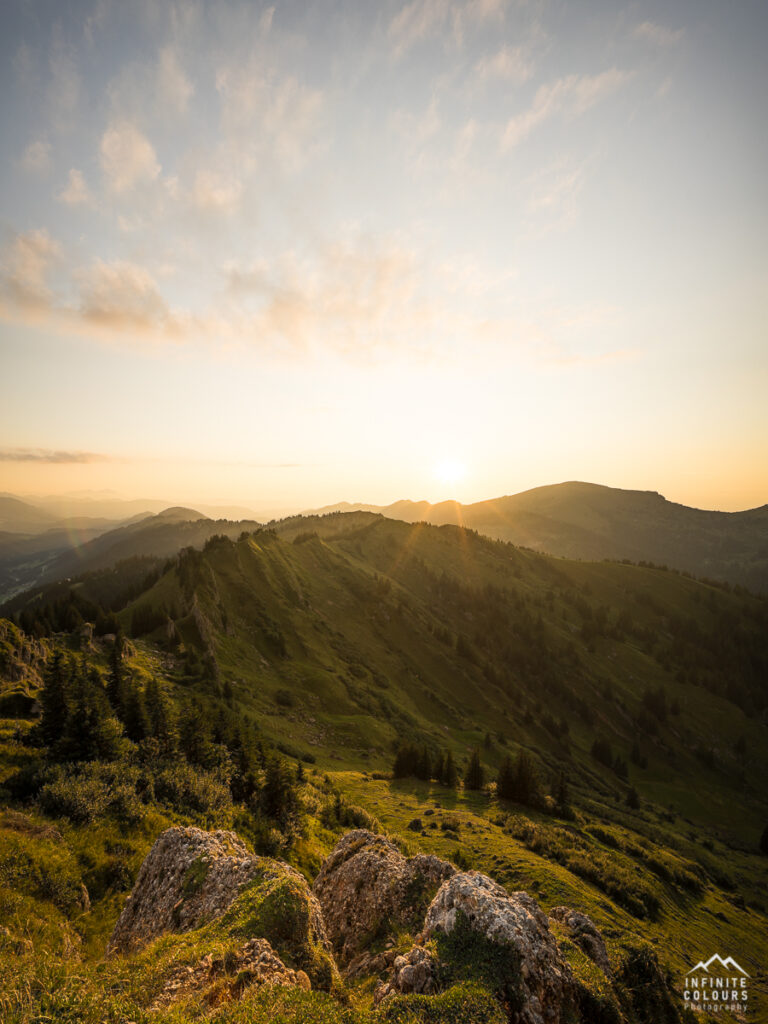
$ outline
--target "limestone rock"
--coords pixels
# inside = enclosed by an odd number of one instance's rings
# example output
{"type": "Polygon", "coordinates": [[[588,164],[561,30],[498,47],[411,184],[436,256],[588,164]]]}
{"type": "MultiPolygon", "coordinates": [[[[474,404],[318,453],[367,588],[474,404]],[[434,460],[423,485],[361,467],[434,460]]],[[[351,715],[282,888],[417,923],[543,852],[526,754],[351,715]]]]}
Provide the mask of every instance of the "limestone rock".
{"type": "Polygon", "coordinates": [[[108,953],[122,953],[139,948],[163,933],[188,931],[222,914],[257,871],[260,859],[251,855],[243,843],[234,833],[222,831],[207,832],[200,829],[175,827],[165,830],[156,841],[141,866],[136,882],[116,925],[108,946],[108,953]]]}
{"type": "Polygon", "coordinates": [[[377,987],[374,994],[374,1004],[379,1004],[389,996],[398,993],[410,993],[432,995],[437,991],[437,960],[430,951],[420,946],[414,946],[407,954],[396,957],[393,964],[393,972],[391,978],[377,987]]]}
{"type": "Polygon", "coordinates": [[[493,942],[509,948],[519,961],[521,992],[518,1006],[511,1008],[511,1021],[515,1024],[561,1024],[568,1019],[573,1003],[574,981],[569,967],[562,957],[545,915],[533,898],[525,892],[508,893],[501,885],[477,871],[457,874],[444,882],[427,911],[422,936],[423,942],[440,933],[449,934],[457,924],[458,916],[462,914],[471,928],[493,942]]]}
{"type": "Polygon", "coordinates": [[[323,864],[312,888],[320,903],[330,939],[343,961],[348,961],[363,949],[383,928],[392,925],[419,926],[429,900],[442,882],[457,872],[452,865],[434,856],[404,857],[390,840],[365,830],[355,830],[343,836],[323,864]]]}
{"type": "Polygon", "coordinates": [[[204,955],[195,966],[179,966],[171,972],[153,1005],[154,1009],[166,1007],[194,993],[198,1001],[212,1005],[240,998],[245,991],[253,986],[276,985],[299,987],[306,990],[311,988],[310,980],[303,970],[296,971],[289,969],[277,955],[268,941],[262,938],[248,940],[240,949],[228,952],[225,956],[215,958],[210,954],[204,955]]]}
{"type": "Polygon", "coordinates": [[[591,919],[585,914],[564,906],[559,906],[552,909],[549,914],[550,918],[561,923],[568,932],[571,939],[606,975],[610,979],[612,974],[605,943],[601,934],[591,919]]]}

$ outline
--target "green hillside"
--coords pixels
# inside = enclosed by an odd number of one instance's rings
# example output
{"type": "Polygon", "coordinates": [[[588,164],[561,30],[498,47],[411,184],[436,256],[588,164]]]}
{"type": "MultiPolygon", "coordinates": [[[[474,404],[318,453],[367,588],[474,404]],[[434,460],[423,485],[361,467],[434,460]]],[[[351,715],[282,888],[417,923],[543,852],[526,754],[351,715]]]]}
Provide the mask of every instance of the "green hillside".
{"type": "MultiPolygon", "coordinates": [[[[48,863],[51,827],[62,836],[63,877],[83,880],[92,896],[89,911],[32,883],[24,897],[40,931],[40,949],[54,950],[50,929],[65,919],[80,947],[66,954],[66,964],[97,961],[140,861],[164,822],[182,820],[235,828],[261,852],[288,857],[310,878],[344,827],[373,820],[417,849],[480,868],[511,888],[532,891],[545,909],[564,903],[592,915],[617,957],[635,942],[650,942],[676,984],[687,967],[715,952],[734,956],[756,980],[756,1012],[768,1012],[764,972],[768,947],[767,871],[758,846],[768,819],[768,601],[728,586],[703,583],[672,571],[627,564],[557,560],[452,526],[412,525],[362,512],[292,519],[239,537],[211,536],[201,551],[188,548],[140,585],[136,568],[122,605],[90,635],[106,576],[95,574],[58,591],[56,606],[32,603],[19,620],[34,639],[6,626],[1,701],[7,715],[0,752],[8,809],[3,827],[31,862],[48,863]],[[165,726],[131,741],[124,705],[111,720],[123,731],[87,757],[89,767],[66,767],[66,755],[23,741],[35,719],[30,706],[53,648],[88,660],[91,684],[108,695],[115,654],[109,631],[119,624],[131,639],[124,658],[126,676],[148,706],[164,706],[165,726]],[[271,750],[303,769],[300,823],[264,802],[271,750]],[[522,752],[534,769],[532,791],[516,800],[500,800],[493,784],[507,756],[518,764],[522,752]],[[487,778],[481,790],[441,785],[437,780],[448,751],[462,774],[476,750],[487,778]],[[119,777],[122,811],[105,795],[93,815],[75,808],[67,792],[105,792],[119,777]],[[407,771],[391,777],[398,747],[407,771]],[[403,750],[418,754],[412,778],[403,750]]],[[[14,932],[24,911],[18,899],[7,902],[2,924],[14,932]]],[[[10,854],[0,877],[9,885],[22,853],[10,854]]]]}
{"type": "Polygon", "coordinates": [[[651,561],[693,573],[698,576],[727,580],[763,593],[768,592],[768,506],[735,513],[702,510],[671,502],[655,492],[626,490],[580,482],[566,482],[466,505],[451,500],[435,504],[422,501],[399,501],[385,507],[349,506],[339,511],[366,510],[408,522],[425,521],[435,525],[462,525],[491,537],[567,558],[651,561]]]}

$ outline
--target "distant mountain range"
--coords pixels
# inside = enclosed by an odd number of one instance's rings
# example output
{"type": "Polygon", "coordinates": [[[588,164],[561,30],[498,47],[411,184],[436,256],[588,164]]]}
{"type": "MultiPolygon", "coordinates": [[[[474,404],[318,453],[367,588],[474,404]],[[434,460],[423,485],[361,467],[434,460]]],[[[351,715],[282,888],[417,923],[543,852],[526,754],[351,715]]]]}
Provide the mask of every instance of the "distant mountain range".
{"type": "Polygon", "coordinates": [[[341,504],[311,511],[307,514],[360,511],[372,512],[411,523],[421,521],[436,525],[462,525],[487,536],[559,556],[596,561],[605,559],[655,562],[700,576],[726,580],[760,592],[768,592],[768,505],[742,512],[703,511],[668,501],[656,492],[625,490],[576,481],[536,488],[514,495],[466,505],[452,501],[438,503],[399,501],[387,506],[341,504]]]}
{"type": "Polygon", "coordinates": [[[155,515],[144,515],[117,525],[112,522],[94,529],[75,529],[70,525],[57,524],[54,528],[33,535],[8,532],[0,533],[0,601],[7,601],[30,588],[45,585],[61,579],[114,566],[119,561],[134,558],[167,558],[187,546],[201,547],[210,536],[219,533],[234,538],[244,529],[252,530],[259,525],[255,520],[230,521],[212,519],[195,510],[182,507],[171,507],[155,515]]]}
{"type": "MultiPolygon", "coordinates": [[[[452,501],[434,504],[404,500],[385,506],[343,503],[303,513],[304,517],[351,512],[374,514],[409,523],[425,521],[433,525],[462,525],[486,536],[545,553],[588,561],[625,560],[648,562],[745,586],[758,593],[768,593],[768,506],[737,513],[700,510],[673,503],[654,492],[623,490],[588,483],[570,482],[535,489],[497,499],[465,505],[452,501]]],[[[259,524],[255,518],[211,518],[201,510],[179,507],[137,513],[134,501],[120,504],[133,515],[120,520],[84,515],[57,518],[54,512],[6,495],[0,497],[0,601],[7,601],[28,588],[115,565],[118,561],[134,557],[167,558],[187,546],[201,547],[210,536],[219,533],[235,539],[243,529],[251,530],[259,524]]],[[[81,506],[63,503],[58,509],[90,508],[101,511],[118,506],[81,499],[81,506]]]]}

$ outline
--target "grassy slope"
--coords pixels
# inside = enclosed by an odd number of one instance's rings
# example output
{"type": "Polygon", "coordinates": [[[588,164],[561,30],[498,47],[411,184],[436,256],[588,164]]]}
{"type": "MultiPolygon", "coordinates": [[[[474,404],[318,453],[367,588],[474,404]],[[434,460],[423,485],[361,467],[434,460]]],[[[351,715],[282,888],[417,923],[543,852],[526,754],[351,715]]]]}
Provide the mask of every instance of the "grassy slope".
{"type": "MultiPolygon", "coordinates": [[[[487,541],[451,527],[425,528],[358,514],[286,522],[280,540],[267,534],[212,546],[199,560],[189,587],[174,569],[137,601],[176,610],[180,635],[190,645],[204,632],[213,642],[222,678],[232,683],[235,707],[256,718],[266,737],[312,754],[342,792],[422,850],[450,856],[459,848],[479,867],[513,888],[530,889],[547,908],[563,902],[585,910],[604,928],[613,953],[635,935],[651,940],[674,973],[714,951],[735,956],[754,976],[766,961],[765,860],[752,851],[768,816],[765,728],[728,700],[678,677],[662,656],[668,614],[690,617],[710,631],[724,613],[748,622],[762,604],[673,574],[631,566],[560,561],[487,541]],[[471,794],[452,794],[424,783],[375,780],[369,771],[389,769],[393,743],[404,735],[451,747],[460,762],[477,744],[492,771],[505,753],[524,746],[534,754],[546,779],[559,767],[567,769],[579,816],[574,824],[471,794]],[[644,799],[641,811],[630,811],[623,803],[627,785],[588,754],[596,734],[606,736],[625,760],[636,737],[643,689],[661,684],[681,709],[642,741],[647,771],[630,764],[630,779],[644,799]],[[461,634],[472,644],[490,621],[488,606],[472,597],[490,584],[511,644],[509,664],[478,648],[475,660],[457,657],[453,642],[461,634]],[[608,608],[609,623],[626,610],[634,633],[582,637],[583,616],[574,594],[593,609],[608,608]],[[654,896],[660,907],[656,920],[642,919],[604,891],[610,882],[654,896]],[[545,715],[569,720],[569,748],[541,725],[545,715]],[[709,768],[692,751],[698,745],[714,751],[717,761],[709,768]],[[680,880],[689,871],[703,880],[698,892],[680,880]],[[746,755],[734,753],[734,740],[745,737],[746,755]],[[585,862],[601,865],[595,879],[585,869],[585,862]],[[492,682],[482,670],[491,660],[496,673],[492,682]],[[405,829],[418,816],[424,832],[405,829]],[[292,707],[276,698],[289,691],[292,707]],[[300,538],[310,528],[321,536],[300,538]],[[581,715],[579,701],[594,711],[581,715]]],[[[98,953],[146,848],[172,816],[156,813],[129,837],[110,824],[59,827],[73,862],[95,899],[90,913],[74,915],[88,955],[98,953]]],[[[164,678],[172,692],[188,696],[179,661],[148,638],[135,642],[134,669],[164,678]]],[[[4,916],[28,912],[44,931],[65,912],[47,900],[14,911],[5,894],[4,916]]],[[[24,756],[7,725],[0,753],[6,775],[24,756]]],[[[313,862],[333,843],[333,834],[312,825],[313,862]]],[[[209,684],[195,684],[198,697],[215,703],[209,684]]],[[[760,1012],[768,1012],[764,989],[756,1001],[760,1012]]]]}

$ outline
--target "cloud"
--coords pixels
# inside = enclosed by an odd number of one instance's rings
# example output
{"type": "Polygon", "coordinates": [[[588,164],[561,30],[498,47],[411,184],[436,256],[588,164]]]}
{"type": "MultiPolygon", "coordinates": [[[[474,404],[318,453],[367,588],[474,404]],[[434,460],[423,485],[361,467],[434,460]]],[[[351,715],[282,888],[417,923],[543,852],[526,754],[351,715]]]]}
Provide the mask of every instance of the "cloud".
{"type": "Polygon", "coordinates": [[[220,66],[214,80],[221,100],[223,124],[230,137],[238,142],[254,162],[263,157],[276,158],[280,164],[292,171],[305,163],[308,151],[321,139],[319,120],[324,101],[323,94],[318,90],[307,87],[292,75],[282,75],[269,68],[264,60],[255,60],[239,66],[220,66]]]}
{"type": "Polygon", "coordinates": [[[680,42],[684,35],[684,29],[671,29],[649,21],[645,21],[636,25],[633,31],[634,36],[661,47],[671,47],[676,45],[680,42]]]}
{"type": "Polygon", "coordinates": [[[160,52],[157,69],[157,85],[158,93],[164,103],[173,110],[179,113],[185,113],[189,100],[194,92],[193,86],[181,67],[177,55],[173,48],[168,46],[163,48],[160,52]]]}
{"type": "Polygon", "coordinates": [[[245,268],[230,266],[227,280],[229,295],[250,313],[255,333],[287,343],[293,349],[302,349],[315,345],[351,356],[367,358],[381,349],[389,351],[400,347],[415,352],[422,344],[425,333],[435,324],[436,310],[423,298],[421,275],[415,253],[395,242],[378,244],[360,238],[323,246],[310,257],[302,261],[289,252],[279,261],[261,262],[245,268]]]}
{"type": "Polygon", "coordinates": [[[31,232],[16,235],[9,248],[1,267],[0,287],[7,300],[20,307],[33,309],[47,306],[51,300],[51,294],[47,282],[47,276],[50,266],[60,256],[60,246],[45,230],[36,230],[31,232]]]}
{"type": "Polygon", "coordinates": [[[166,303],[161,295],[153,278],[145,268],[132,263],[120,261],[109,263],[98,261],[91,267],[76,274],[80,289],[80,313],[84,319],[104,328],[117,331],[170,330],[173,334],[176,329],[166,303]]]}
{"type": "Polygon", "coordinates": [[[49,171],[51,166],[51,145],[46,141],[38,140],[30,143],[23,152],[20,162],[23,169],[32,173],[43,174],[49,171]]]}
{"type": "Polygon", "coordinates": [[[91,195],[83,176],[79,170],[73,168],[70,170],[67,184],[57,195],[58,200],[68,205],[72,206],[88,204],[91,200],[91,195]]]}
{"type": "Polygon", "coordinates": [[[613,68],[595,75],[571,75],[542,86],[536,91],[531,107],[509,120],[502,135],[502,147],[507,150],[524,141],[534,129],[556,114],[561,113],[572,116],[580,116],[604,98],[616,91],[631,77],[631,73],[613,68]]]}
{"type": "Polygon", "coordinates": [[[534,68],[531,58],[524,48],[519,46],[512,48],[505,46],[494,54],[482,57],[476,66],[476,74],[482,82],[486,82],[498,79],[521,83],[526,81],[532,76],[534,68]]]}
{"type": "Polygon", "coordinates": [[[57,39],[52,46],[49,64],[51,78],[48,93],[49,102],[56,118],[64,118],[73,113],[78,105],[80,93],[80,78],[74,53],[61,41],[57,39]]]}
{"type": "Polygon", "coordinates": [[[0,462],[26,462],[56,464],[77,464],[110,461],[108,456],[96,453],[63,451],[46,449],[18,448],[0,448],[0,462]]]}
{"type": "Polygon", "coordinates": [[[465,0],[457,3],[450,0],[412,0],[395,15],[389,26],[389,35],[392,42],[395,55],[400,56],[415,44],[446,29],[450,29],[454,42],[461,46],[468,26],[502,18],[507,4],[507,0],[465,0]]]}
{"type": "Polygon", "coordinates": [[[154,149],[151,143],[131,121],[119,121],[111,124],[103,134],[100,145],[100,158],[101,166],[111,190],[117,193],[125,193],[140,184],[154,181],[158,176],[161,169],[154,149]]]}
{"type": "Polygon", "coordinates": [[[229,176],[210,171],[200,170],[196,174],[190,197],[193,204],[197,209],[204,211],[232,212],[236,209],[240,201],[242,193],[242,183],[234,178],[229,176]]]}

